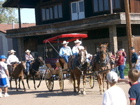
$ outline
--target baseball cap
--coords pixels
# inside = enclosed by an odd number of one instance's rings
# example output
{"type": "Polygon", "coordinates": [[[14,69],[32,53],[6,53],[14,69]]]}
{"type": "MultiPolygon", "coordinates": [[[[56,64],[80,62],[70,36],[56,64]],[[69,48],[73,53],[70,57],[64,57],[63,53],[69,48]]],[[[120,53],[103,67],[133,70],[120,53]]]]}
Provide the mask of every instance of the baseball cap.
{"type": "Polygon", "coordinates": [[[132,47],[129,49],[132,50],[136,48],[132,47]]]}
{"type": "Polygon", "coordinates": [[[8,58],[4,55],[2,55],[1,54],[0,59],[6,59],[8,58]]]}
{"type": "Polygon", "coordinates": [[[107,79],[110,83],[114,83],[118,81],[118,76],[116,72],[112,71],[110,71],[107,75],[107,79]]]}

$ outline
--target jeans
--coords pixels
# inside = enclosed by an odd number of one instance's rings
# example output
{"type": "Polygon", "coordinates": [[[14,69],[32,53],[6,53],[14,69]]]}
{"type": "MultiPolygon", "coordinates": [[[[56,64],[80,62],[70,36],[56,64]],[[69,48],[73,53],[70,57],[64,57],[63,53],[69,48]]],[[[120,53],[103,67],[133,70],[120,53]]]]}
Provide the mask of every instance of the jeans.
{"type": "Polygon", "coordinates": [[[120,74],[120,78],[123,79],[124,79],[124,65],[119,65],[118,68],[120,74]]]}
{"type": "Polygon", "coordinates": [[[33,61],[26,61],[26,73],[28,73],[30,68],[30,63],[33,61]]]}
{"type": "Polygon", "coordinates": [[[68,64],[69,57],[71,57],[66,55],[62,57],[64,58],[64,59],[68,64]]]}

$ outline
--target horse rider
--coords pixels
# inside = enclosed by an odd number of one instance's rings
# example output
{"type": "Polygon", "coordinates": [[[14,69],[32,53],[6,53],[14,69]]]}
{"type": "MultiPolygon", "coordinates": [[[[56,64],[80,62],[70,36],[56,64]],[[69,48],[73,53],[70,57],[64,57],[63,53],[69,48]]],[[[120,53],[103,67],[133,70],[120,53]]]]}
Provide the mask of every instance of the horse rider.
{"type": "Polygon", "coordinates": [[[29,76],[29,71],[31,63],[34,59],[34,58],[30,53],[31,51],[27,49],[25,52],[26,54],[25,53],[26,66],[26,72],[29,76]]]}
{"type": "Polygon", "coordinates": [[[9,55],[6,62],[7,62],[7,64],[11,72],[13,69],[13,64],[18,63],[19,63],[19,60],[15,54],[16,51],[12,49],[13,50],[8,51],[9,53],[9,55]]]}
{"type": "MultiPolygon", "coordinates": [[[[86,49],[81,45],[82,43],[83,42],[77,39],[78,40],[74,41],[75,45],[72,49],[72,53],[73,53],[75,59],[74,60],[74,65],[73,66],[75,65],[78,66],[79,66],[78,59],[79,50],[86,49]]],[[[87,52],[86,51],[86,53],[87,53],[87,52]]],[[[73,68],[73,67],[72,67],[72,68],[73,68]]]]}
{"type": "Polygon", "coordinates": [[[60,57],[64,58],[64,60],[68,63],[69,58],[72,54],[72,50],[71,49],[68,45],[69,42],[65,41],[63,41],[62,45],[64,46],[60,48],[59,55],[60,57]]]}

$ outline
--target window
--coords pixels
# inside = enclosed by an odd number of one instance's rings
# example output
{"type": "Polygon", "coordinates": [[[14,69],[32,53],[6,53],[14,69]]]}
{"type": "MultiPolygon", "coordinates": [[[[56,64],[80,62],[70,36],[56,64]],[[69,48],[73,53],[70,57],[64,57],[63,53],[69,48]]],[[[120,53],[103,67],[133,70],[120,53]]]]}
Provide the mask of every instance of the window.
{"type": "Polygon", "coordinates": [[[98,0],[99,2],[99,11],[103,11],[103,0],[98,0]]]}
{"type": "Polygon", "coordinates": [[[104,0],[104,10],[109,10],[109,1],[108,0],[104,0]]]}
{"type": "Polygon", "coordinates": [[[42,20],[45,20],[45,9],[42,9],[42,20]]]}
{"type": "Polygon", "coordinates": [[[46,19],[49,20],[50,18],[49,9],[46,9],[46,19]]]}
{"type": "Polygon", "coordinates": [[[58,5],[58,11],[59,15],[58,13],[60,19],[61,17],[62,19],[62,5],[58,5]]]}
{"type": "MultiPolygon", "coordinates": [[[[109,2],[110,4],[109,0],[93,0],[93,6],[94,12],[98,12],[105,11],[109,10],[110,6],[109,2]]],[[[121,5],[120,0],[112,0],[113,8],[114,9],[120,9],[121,7],[121,5]]]]}
{"type": "Polygon", "coordinates": [[[63,17],[62,12],[62,5],[60,4],[58,5],[57,5],[45,8],[42,8],[42,20],[48,20],[62,18],[63,17]]]}
{"type": "Polygon", "coordinates": [[[98,0],[93,0],[94,12],[98,12],[99,11],[98,8],[98,0]]]}
{"type": "Polygon", "coordinates": [[[54,18],[58,18],[57,6],[54,6],[54,18]]]}

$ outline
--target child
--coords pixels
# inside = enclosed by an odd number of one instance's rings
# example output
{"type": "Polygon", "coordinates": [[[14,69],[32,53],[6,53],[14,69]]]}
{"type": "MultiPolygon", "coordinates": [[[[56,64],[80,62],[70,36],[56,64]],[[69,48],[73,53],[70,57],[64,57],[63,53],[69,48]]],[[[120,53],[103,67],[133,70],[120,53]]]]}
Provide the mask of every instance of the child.
{"type": "Polygon", "coordinates": [[[1,55],[0,58],[0,98],[3,97],[2,92],[2,88],[4,88],[4,94],[5,92],[4,97],[8,97],[10,95],[6,92],[8,92],[8,88],[9,82],[8,83],[9,79],[8,81],[9,73],[7,68],[7,64],[5,63],[6,59],[7,58],[3,55],[1,55]]]}
{"type": "Polygon", "coordinates": [[[103,105],[127,105],[127,103],[124,91],[119,87],[116,85],[116,84],[118,80],[118,76],[116,72],[112,71],[107,74],[107,79],[111,87],[107,90],[105,92],[103,98],[103,105]]]}
{"type": "Polygon", "coordinates": [[[139,84],[138,79],[140,76],[140,72],[136,69],[132,69],[134,70],[130,70],[128,74],[128,78],[130,82],[132,85],[130,89],[129,90],[129,94],[130,98],[129,96],[130,101],[130,105],[140,105],[140,82],[139,84]]]}

